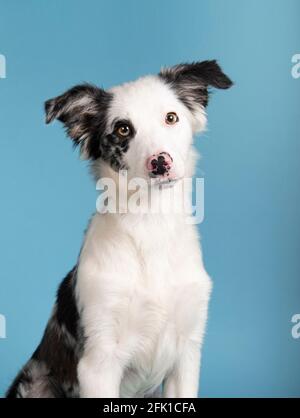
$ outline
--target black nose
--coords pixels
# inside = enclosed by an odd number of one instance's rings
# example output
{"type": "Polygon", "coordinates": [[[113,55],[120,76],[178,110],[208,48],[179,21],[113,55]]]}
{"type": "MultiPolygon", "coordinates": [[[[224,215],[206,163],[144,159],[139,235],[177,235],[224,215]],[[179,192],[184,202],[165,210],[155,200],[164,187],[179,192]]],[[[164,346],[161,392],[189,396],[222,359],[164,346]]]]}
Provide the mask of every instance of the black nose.
{"type": "Polygon", "coordinates": [[[155,158],[152,160],[151,161],[152,169],[153,167],[152,174],[157,175],[164,175],[168,170],[167,166],[168,166],[164,156],[163,155],[159,155],[157,159],[155,158]]]}

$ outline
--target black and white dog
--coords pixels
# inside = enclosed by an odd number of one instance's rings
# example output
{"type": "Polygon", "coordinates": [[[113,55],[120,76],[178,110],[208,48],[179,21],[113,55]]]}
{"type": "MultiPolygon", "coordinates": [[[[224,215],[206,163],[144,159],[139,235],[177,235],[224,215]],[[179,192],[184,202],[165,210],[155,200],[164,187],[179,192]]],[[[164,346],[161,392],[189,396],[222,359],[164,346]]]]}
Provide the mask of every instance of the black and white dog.
{"type": "MultiPolygon", "coordinates": [[[[211,281],[204,269],[196,226],[186,221],[187,215],[184,210],[177,213],[126,213],[117,209],[116,213],[96,213],[90,222],[77,263],[60,285],[55,306],[40,345],[16,378],[7,393],[8,398],[29,397],[137,397],[152,396],[162,386],[164,397],[196,397],[198,392],[200,353],[205,327],[211,287],[211,281]]],[[[152,185],[151,192],[157,200],[163,200],[171,188],[162,187],[167,181],[176,185],[193,174],[195,155],[192,143],[193,135],[205,129],[206,119],[205,109],[208,101],[210,86],[227,90],[233,83],[222,71],[216,61],[205,61],[175,66],[163,70],[157,75],[144,77],[106,91],[88,84],[75,86],[62,95],[47,101],[45,105],[47,123],[57,119],[65,125],[68,135],[80,148],[82,157],[90,160],[96,178],[110,178],[120,188],[120,173],[125,171],[129,180],[137,177],[152,185]]]]}

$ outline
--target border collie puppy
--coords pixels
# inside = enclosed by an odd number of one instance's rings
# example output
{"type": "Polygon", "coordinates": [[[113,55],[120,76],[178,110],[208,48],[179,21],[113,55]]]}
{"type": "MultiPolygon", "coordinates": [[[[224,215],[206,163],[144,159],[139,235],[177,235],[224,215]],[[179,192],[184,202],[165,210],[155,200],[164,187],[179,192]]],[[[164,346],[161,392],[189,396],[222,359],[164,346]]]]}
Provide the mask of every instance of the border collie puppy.
{"type": "MultiPolygon", "coordinates": [[[[101,398],[154,396],[161,387],[163,397],[197,397],[201,350],[211,289],[211,281],[204,268],[196,227],[187,219],[190,215],[183,210],[172,213],[159,212],[155,213],[127,213],[118,207],[115,213],[95,213],[89,225],[77,263],[61,283],[53,311],[40,344],[30,359],[20,372],[7,392],[7,398],[53,398],[66,397],[101,398]]],[[[163,184],[176,185],[193,175],[195,154],[192,143],[194,134],[205,128],[209,88],[227,89],[233,84],[214,60],[180,65],[162,70],[158,75],[152,75],[106,90],[87,84],[75,86],[63,94],[46,102],[45,107],[47,124],[56,119],[62,122],[74,144],[80,146],[81,156],[90,160],[95,178],[110,178],[116,186],[116,190],[121,192],[120,174],[125,172],[128,180],[136,178],[144,180],[155,200],[162,202],[172,189],[163,184]]]]}

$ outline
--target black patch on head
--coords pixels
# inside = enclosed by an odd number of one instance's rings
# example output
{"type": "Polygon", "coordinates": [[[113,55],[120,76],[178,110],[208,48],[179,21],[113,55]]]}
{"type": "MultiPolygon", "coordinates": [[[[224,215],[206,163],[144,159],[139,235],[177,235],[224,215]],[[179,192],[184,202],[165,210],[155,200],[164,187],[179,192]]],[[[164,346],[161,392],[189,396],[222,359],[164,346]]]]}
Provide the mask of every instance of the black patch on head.
{"type": "Polygon", "coordinates": [[[46,123],[49,123],[55,119],[57,119],[65,125],[67,133],[73,140],[75,146],[80,145],[83,154],[87,159],[96,160],[100,158],[105,161],[115,170],[126,168],[123,160],[123,156],[129,148],[129,142],[136,133],[130,121],[121,120],[116,122],[113,128],[107,126],[107,115],[111,102],[113,98],[113,94],[90,84],[75,86],[62,95],[49,100],[45,103],[46,123]],[[115,134],[119,124],[126,123],[130,126],[130,135],[124,139],[115,134]]]}
{"type": "Polygon", "coordinates": [[[215,59],[210,61],[207,61],[190,63],[177,65],[169,68],[163,69],[159,74],[160,77],[176,91],[178,97],[191,111],[195,110],[195,106],[200,105],[206,107],[208,103],[209,93],[208,89],[210,86],[221,89],[226,89],[234,85],[227,75],[225,75],[215,59]]]}
{"type": "Polygon", "coordinates": [[[102,142],[101,146],[102,154],[102,158],[110,163],[111,167],[115,169],[115,170],[126,169],[126,165],[123,160],[123,155],[128,151],[129,147],[130,140],[135,136],[136,132],[131,122],[132,121],[122,119],[115,121],[112,128],[112,132],[105,137],[102,142]],[[124,137],[118,135],[118,129],[124,125],[128,127],[129,131],[128,136],[124,137]]]}

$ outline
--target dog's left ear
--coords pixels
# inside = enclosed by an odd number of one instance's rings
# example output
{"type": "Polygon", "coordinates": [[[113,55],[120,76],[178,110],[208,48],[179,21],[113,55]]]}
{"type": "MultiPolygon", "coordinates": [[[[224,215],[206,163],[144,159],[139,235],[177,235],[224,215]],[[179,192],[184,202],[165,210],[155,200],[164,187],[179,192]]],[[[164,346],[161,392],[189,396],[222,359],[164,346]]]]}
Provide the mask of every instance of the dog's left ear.
{"type": "Polygon", "coordinates": [[[210,61],[204,61],[185,64],[181,64],[168,68],[162,69],[159,75],[165,81],[175,88],[180,97],[189,108],[193,108],[195,102],[205,107],[208,105],[208,90],[209,86],[221,89],[228,89],[234,84],[230,79],[222,70],[216,60],[212,60],[210,61]]]}
{"type": "Polygon", "coordinates": [[[209,87],[214,87],[220,89],[227,89],[233,85],[233,83],[227,75],[222,70],[216,60],[210,60],[212,61],[193,62],[195,63],[182,64],[160,70],[159,76],[176,91],[177,95],[182,102],[194,113],[199,110],[199,104],[202,108],[207,107],[209,95],[209,87]]]}

